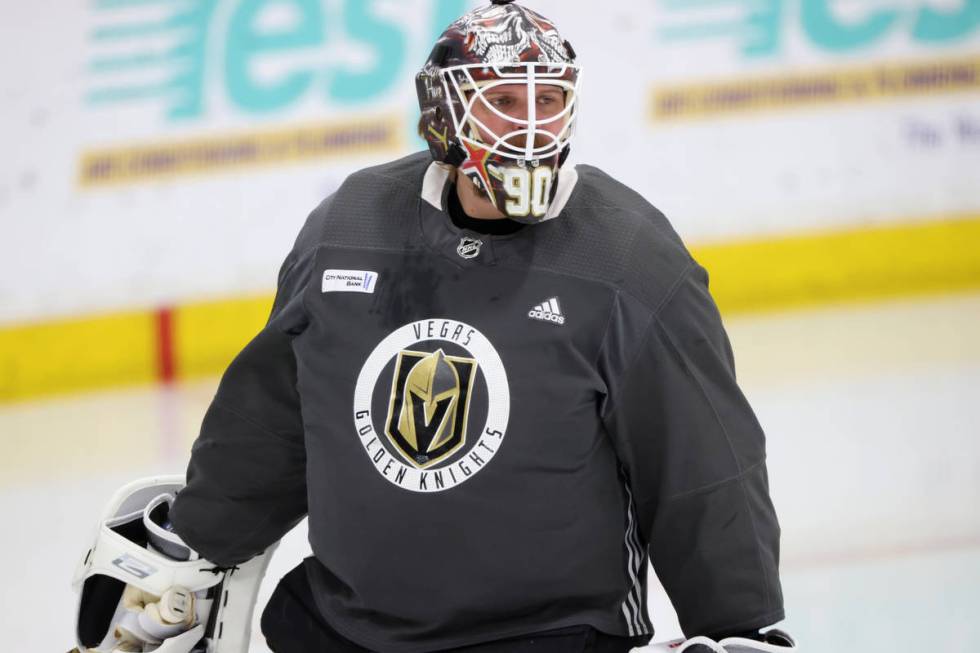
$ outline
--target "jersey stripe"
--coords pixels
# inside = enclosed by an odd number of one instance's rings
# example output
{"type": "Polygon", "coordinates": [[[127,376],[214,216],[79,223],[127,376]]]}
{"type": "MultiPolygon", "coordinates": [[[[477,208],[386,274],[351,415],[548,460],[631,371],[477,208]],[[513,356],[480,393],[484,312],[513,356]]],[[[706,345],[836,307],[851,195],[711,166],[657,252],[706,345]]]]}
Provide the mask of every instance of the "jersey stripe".
{"type": "Polygon", "coordinates": [[[634,521],[635,525],[633,534],[635,549],[637,552],[637,575],[638,583],[635,588],[635,595],[637,603],[640,607],[638,613],[640,624],[641,634],[653,633],[653,627],[650,621],[647,607],[646,580],[646,576],[648,561],[648,556],[646,550],[641,541],[638,525],[638,517],[634,508],[634,521]]]}
{"type": "Polygon", "coordinates": [[[627,500],[627,527],[624,541],[627,552],[627,570],[629,579],[632,584],[622,605],[622,611],[627,623],[630,636],[635,636],[648,633],[652,630],[648,624],[648,617],[646,613],[646,598],[643,592],[643,585],[641,578],[646,559],[637,529],[637,522],[631,493],[628,484],[624,484],[627,500]]]}
{"type": "Polygon", "coordinates": [[[639,627],[637,616],[639,609],[635,599],[635,588],[638,582],[636,574],[637,566],[637,557],[633,539],[633,533],[635,526],[632,505],[632,500],[627,487],[628,506],[627,513],[627,527],[625,541],[627,552],[627,569],[631,585],[622,607],[623,613],[626,618],[630,636],[637,636],[639,627]]]}

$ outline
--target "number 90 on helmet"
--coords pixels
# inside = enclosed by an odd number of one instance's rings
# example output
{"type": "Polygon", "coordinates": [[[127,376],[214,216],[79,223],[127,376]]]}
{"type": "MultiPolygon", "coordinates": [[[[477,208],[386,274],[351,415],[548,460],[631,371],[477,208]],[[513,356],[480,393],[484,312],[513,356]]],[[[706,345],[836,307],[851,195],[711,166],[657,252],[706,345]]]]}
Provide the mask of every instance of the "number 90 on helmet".
{"type": "Polygon", "coordinates": [[[419,126],[435,161],[455,166],[497,209],[514,220],[531,223],[544,219],[557,190],[557,179],[561,165],[565,162],[576,127],[581,70],[575,62],[576,54],[551,21],[525,7],[508,3],[497,3],[465,13],[442,34],[415,82],[422,114],[419,126]]]}

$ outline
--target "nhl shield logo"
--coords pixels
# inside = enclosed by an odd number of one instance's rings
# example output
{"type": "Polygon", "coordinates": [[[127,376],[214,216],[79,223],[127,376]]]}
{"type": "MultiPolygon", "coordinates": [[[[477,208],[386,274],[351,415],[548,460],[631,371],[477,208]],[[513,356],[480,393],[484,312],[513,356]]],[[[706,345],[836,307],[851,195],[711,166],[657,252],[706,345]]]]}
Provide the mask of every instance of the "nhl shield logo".
{"type": "Polygon", "coordinates": [[[463,237],[460,242],[457,248],[457,253],[461,258],[469,260],[479,256],[484,241],[468,237],[463,237]]]}
{"type": "Polygon", "coordinates": [[[394,372],[386,428],[386,433],[394,446],[407,462],[420,469],[428,468],[451,455],[465,444],[467,420],[472,389],[478,365],[474,359],[446,355],[440,349],[433,353],[405,351],[399,353],[394,372]]]}
{"type": "Polygon", "coordinates": [[[353,437],[358,440],[366,455],[364,462],[388,482],[403,490],[424,493],[448,491],[471,479],[492,464],[505,439],[510,411],[510,394],[506,368],[490,339],[471,325],[453,319],[424,319],[407,324],[393,331],[380,342],[366,359],[358,376],[353,399],[353,437]]]}

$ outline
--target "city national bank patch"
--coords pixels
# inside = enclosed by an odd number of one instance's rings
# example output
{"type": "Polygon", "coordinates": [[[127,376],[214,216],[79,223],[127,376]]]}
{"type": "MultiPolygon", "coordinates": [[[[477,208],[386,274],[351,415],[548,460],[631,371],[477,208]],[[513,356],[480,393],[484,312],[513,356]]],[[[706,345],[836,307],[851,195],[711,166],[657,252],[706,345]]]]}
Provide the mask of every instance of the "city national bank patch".
{"type": "Polygon", "coordinates": [[[377,272],[369,271],[328,269],[323,272],[321,287],[321,293],[336,292],[351,292],[373,294],[377,284],[378,276],[377,272]]]}

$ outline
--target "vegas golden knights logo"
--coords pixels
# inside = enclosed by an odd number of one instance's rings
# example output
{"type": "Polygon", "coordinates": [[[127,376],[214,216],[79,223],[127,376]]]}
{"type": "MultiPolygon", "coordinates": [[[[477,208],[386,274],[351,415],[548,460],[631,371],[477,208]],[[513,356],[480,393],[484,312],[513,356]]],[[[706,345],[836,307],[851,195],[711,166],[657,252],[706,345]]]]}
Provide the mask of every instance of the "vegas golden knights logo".
{"type": "Polygon", "coordinates": [[[440,349],[433,353],[406,350],[399,352],[394,371],[386,427],[386,433],[394,446],[410,464],[419,469],[424,469],[450,456],[466,443],[466,427],[470,400],[477,368],[477,360],[447,355],[440,349]]]}
{"type": "Polygon", "coordinates": [[[428,494],[452,490],[490,466],[504,444],[510,417],[510,394],[507,371],[494,345],[481,331],[469,324],[446,318],[426,318],[407,323],[387,334],[365,360],[357,377],[352,404],[352,436],[358,440],[366,455],[366,461],[385,480],[401,490],[428,494]]]}

